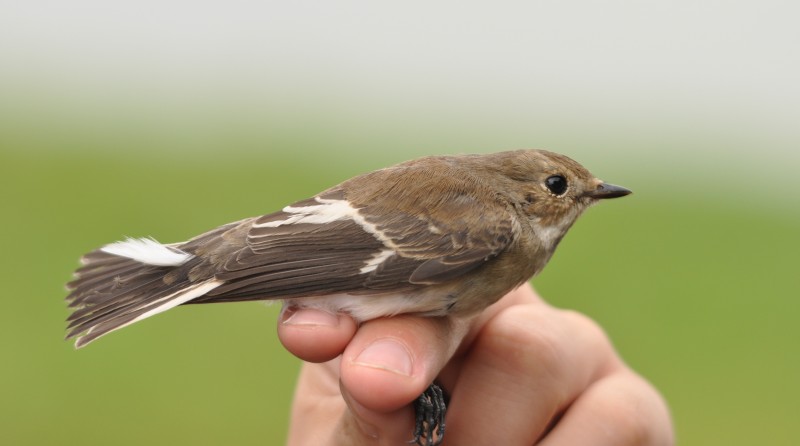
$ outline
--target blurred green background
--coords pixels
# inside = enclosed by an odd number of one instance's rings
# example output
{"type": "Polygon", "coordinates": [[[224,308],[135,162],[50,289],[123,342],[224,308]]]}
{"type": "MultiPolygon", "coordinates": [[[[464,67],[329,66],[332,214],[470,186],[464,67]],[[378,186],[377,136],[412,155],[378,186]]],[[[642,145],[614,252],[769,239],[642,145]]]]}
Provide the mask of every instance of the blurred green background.
{"type": "Polygon", "coordinates": [[[593,208],[576,224],[535,286],[553,304],[582,311],[603,324],[627,362],[661,389],[672,409],[680,445],[795,444],[800,386],[798,275],[800,212],[797,180],[800,106],[797,6],[786,2],[540,2],[481,4],[407,2],[401,7],[362,2],[278,3],[153,1],[108,3],[86,0],[66,3],[35,1],[6,6],[0,18],[0,194],[4,309],[0,314],[0,445],[277,444],[284,442],[289,402],[299,362],[281,349],[274,332],[277,307],[254,303],[182,307],[122,331],[77,352],[64,340],[64,286],[82,253],[125,236],[152,236],[163,242],[180,241],[223,223],[275,210],[356,174],[426,154],[485,152],[542,146],[574,157],[602,178],[635,190],[634,196],[593,208]]]}

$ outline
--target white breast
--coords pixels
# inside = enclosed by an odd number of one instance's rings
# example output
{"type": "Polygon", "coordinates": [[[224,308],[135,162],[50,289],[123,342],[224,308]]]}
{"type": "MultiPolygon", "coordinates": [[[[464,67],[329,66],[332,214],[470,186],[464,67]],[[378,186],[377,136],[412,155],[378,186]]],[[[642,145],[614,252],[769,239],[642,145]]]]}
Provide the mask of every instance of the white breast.
{"type": "Polygon", "coordinates": [[[285,305],[323,310],[332,313],[348,313],[359,322],[406,313],[415,313],[427,316],[442,316],[446,314],[446,309],[451,302],[446,293],[407,293],[371,295],[360,295],[338,294],[315,297],[308,297],[288,299],[284,301],[285,305]]]}

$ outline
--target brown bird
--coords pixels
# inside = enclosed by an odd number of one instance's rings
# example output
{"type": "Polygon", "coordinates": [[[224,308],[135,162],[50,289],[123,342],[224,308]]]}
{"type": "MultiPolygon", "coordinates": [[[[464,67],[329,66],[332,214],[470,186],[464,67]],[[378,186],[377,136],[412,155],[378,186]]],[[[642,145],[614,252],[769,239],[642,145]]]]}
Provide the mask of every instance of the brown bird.
{"type": "MultiPolygon", "coordinates": [[[[482,155],[424,157],[355,177],[310,198],[285,207],[282,211],[227,224],[182,243],[161,244],[150,238],[132,239],[109,244],[84,256],[66,297],[71,309],[67,338],[77,337],[77,348],[113,331],[182,304],[282,299],[285,305],[348,313],[359,322],[408,312],[426,316],[467,316],[480,311],[542,270],[564,235],[584,210],[599,200],[627,195],[630,190],[602,182],[569,157],[542,150],[521,150],[482,155]]],[[[421,397],[428,407],[417,407],[418,418],[414,441],[436,445],[443,435],[443,403],[439,388],[432,388],[421,397]]]]}

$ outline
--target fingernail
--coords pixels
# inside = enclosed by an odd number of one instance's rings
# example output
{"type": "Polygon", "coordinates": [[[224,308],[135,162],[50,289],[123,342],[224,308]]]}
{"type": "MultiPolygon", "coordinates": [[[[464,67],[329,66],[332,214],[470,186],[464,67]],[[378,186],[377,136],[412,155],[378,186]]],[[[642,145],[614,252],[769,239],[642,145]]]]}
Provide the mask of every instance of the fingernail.
{"type": "Polygon", "coordinates": [[[409,351],[406,346],[396,340],[389,338],[386,338],[375,341],[363,350],[355,359],[353,363],[360,365],[384,370],[405,376],[410,376],[413,368],[412,359],[409,351]]]}
{"type": "Polygon", "coordinates": [[[339,325],[339,319],[337,315],[325,311],[313,309],[287,309],[282,316],[283,319],[282,324],[289,325],[313,327],[316,326],[328,326],[333,327],[339,325]]]}

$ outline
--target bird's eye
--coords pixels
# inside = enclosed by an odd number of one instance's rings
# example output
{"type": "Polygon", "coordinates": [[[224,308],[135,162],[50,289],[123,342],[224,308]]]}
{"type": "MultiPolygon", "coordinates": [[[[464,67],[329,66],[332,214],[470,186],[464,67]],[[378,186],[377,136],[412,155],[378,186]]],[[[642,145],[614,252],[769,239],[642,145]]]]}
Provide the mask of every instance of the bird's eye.
{"type": "Polygon", "coordinates": [[[554,194],[559,196],[564,194],[568,188],[568,184],[566,179],[561,175],[554,175],[549,177],[544,181],[548,189],[554,194]]]}

